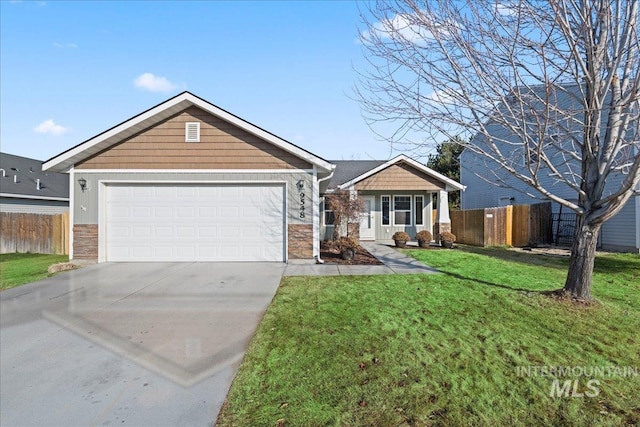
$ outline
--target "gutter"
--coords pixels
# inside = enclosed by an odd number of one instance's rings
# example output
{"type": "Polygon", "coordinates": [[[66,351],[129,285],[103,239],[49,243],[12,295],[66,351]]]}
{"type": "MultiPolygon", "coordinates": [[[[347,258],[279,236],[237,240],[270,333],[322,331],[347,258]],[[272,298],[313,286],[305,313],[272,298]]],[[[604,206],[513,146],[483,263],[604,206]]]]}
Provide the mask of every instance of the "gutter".
{"type": "Polygon", "coordinates": [[[42,200],[59,201],[64,201],[68,202],[70,198],[57,197],[26,195],[27,194],[7,193],[0,193],[0,197],[14,198],[25,199],[42,200]]]}
{"type": "MultiPolygon", "coordinates": [[[[318,189],[319,191],[320,183],[330,179],[334,176],[336,166],[332,165],[333,167],[330,174],[326,177],[318,180],[318,189]]],[[[318,254],[315,256],[317,264],[324,264],[324,261],[321,259],[320,254],[320,248],[318,254]]],[[[321,245],[320,236],[319,237],[319,244],[318,249],[321,245]]],[[[324,200],[322,200],[322,201],[324,205],[324,200]]]]}

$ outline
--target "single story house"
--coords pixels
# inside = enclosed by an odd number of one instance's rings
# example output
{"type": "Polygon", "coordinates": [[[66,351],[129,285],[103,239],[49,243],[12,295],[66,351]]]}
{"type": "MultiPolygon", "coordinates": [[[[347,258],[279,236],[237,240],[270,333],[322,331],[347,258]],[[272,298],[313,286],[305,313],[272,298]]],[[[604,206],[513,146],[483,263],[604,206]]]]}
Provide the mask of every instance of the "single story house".
{"type": "MultiPolygon", "coordinates": [[[[368,202],[369,210],[363,221],[370,229],[361,230],[361,238],[388,238],[394,230],[413,230],[434,227],[431,218],[432,194],[437,193],[446,202],[446,191],[462,189],[461,185],[438,174],[406,156],[379,162],[358,162],[357,171],[345,163],[328,161],[232,114],[189,92],[184,92],[46,161],[42,170],[68,173],[71,190],[71,243],[70,258],[104,261],[286,261],[293,259],[313,259],[320,254],[320,242],[328,226],[323,209],[323,195],[335,188],[354,190],[368,202]]],[[[438,214],[444,230],[449,225],[447,202],[438,214]]]]}
{"type": "Polygon", "coordinates": [[[41,214],[59,214],[69,211],[69,180],[67,174],[42,170],[42,161],[25,157],[0,152],[0,212],[28,213],[41,214]]]}

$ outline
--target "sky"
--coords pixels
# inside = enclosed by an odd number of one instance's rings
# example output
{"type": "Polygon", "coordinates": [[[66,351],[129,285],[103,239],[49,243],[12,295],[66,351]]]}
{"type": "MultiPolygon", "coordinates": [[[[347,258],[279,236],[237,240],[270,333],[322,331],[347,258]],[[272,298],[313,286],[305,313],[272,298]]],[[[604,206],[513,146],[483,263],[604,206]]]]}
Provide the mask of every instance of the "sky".
{"type": "Polygon", "coordinates": [[[0,1],[0,144],[2,152],[46,160],[186,90],[325,159],[387,159],[399,154],[368,128],[353,94],[358,69],[362,69],[365,59],[358,38],[360,23],[358,4],[349,1],[261,2],[183,1],[0,1]]]}

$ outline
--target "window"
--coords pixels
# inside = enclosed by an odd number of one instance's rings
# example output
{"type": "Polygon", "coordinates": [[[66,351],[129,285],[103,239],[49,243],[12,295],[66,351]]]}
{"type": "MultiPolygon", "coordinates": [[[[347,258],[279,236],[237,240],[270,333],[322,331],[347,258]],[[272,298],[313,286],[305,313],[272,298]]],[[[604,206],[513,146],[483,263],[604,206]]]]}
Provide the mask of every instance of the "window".
{"type": "Polygon", "coordinates": [[[335,221],[335,217],[334,212],[330,209],[329,202],[328,198],[325,198],[324,205],[324,224],[328,226],[333,226],[335,221]]]}
{"type": "Polygon", "coordinates": [[[411,196],[394,196],[394,225],[411,225],[411,196]]]}
{"type": "Polygon", "coordinates": [[[200,142],[200,122],[185,122],[185,142],[200,142]]]}
{"type": "Polygon", "coordinates": [[[381,196],[382,214],[382,225],[390,225],[390,196],[381,196]]]}
{"type": "Polygon", "coordinates": [[[424,200],[423,196],[415,196],[415,225],[423,225],[423,214],[424,200]]]}

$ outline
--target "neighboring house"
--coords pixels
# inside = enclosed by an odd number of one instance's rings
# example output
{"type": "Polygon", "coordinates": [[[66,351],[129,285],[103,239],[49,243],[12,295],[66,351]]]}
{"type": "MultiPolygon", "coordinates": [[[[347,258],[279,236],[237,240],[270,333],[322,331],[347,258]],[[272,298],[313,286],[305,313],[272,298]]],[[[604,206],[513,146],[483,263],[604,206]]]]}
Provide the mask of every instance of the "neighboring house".
{"type": "MultiPolygon", "coordinates": [[[[383,230],[408,229],[415,226],[414,212],[417,196],[422,196],[423,227],[431,226],[431,192],[462,188],[459,184],[449,181],[410,159],[402,157],[364,169],[357,175],[344,175],[336,182],[336,165],[272,134],[188,92],[184,92],[44,162],[43,170],[68,173],[71,187],[71,259],[93,259],[99,261],[285,261],[292,259],[312,259],[319,256],[323,225],[321,199],[331,183],[358,190],[363,196],[370,195],[371,221],[393,221],[383,230]],[[389,187],[380,182],[383,177],[412,177],[413,183],[389,187]],[[398,224],[402,216],[406,224],[398,224]]],[[[444,220],[448,211],[443,208],[441,216],[444,220]]]]}
{"type": "MultiPolygon", "coordinates": [[[[538,203],[546,200],[539,192],[488,160],[481,158],[467,148],[460,156],[461,174],[461,182],[467,189],[461,196],[461,209],[472,209],[520,204],[538,203]]],[[[640,188],[637,188],[635,193],[617,215],[603,224],[600,235],[600,248],[606,250],[640,253],[640,188]]],[[[577,201],[577,192],[561,181],[559,181],[543,167],[538,176],[540,183],[555,194],[568,200],[577,201]]],[[[518,138],[505,128],[494,124],[488,124],[488,128],[497,141],[510,141],[514,143],[513,147],[522,150],[522,144],[518,144],[518,138]]],[[[567,241],[572,241],[573,223],[555,221],[553,234],[561,236],[565,227],[567,241]]],[[[566,91],[556,91],[556,101],[566,111],[570,111],[573,100],[566,91]]],[[[558,168],[561,173],[568,175],[580,170],[580,164],[576,162],[559,162],[558,168]]],[[[562,120],[566,128],[575,128],[579,135],[581,128],[581,117],[576,119],[564,117],[555,119],[562,120]]],[[[511,148],[515,156],[514,167],[525,168],[525,157],[524,152],[511,148]]],[[[616,188],[624,177],[622,173],[612,173],[608,180],[608,188],[616,188]]],[[[559,214],[571,214],[573,211],[554,202],[552,206],[552,211],[557,220],[559,214]]],[[[481,143],[482,135],[476,135],[475,143],[481,143]]],[[[509,148],[502,144],[501,148],[509,155],[509,148]]],[[[575,104],[575,111],[581,111],[581,107],[575,104]]],[[[550,134],[550,138],[557,138],[556,134],[550,134]]]]}
{"type": "Polygon", "coordinates": [[[32,213],[39,214],[57,214],[67,212],[69,208],[69,181],[67,174],[52,172],[42,172],[42,161],[0,152],[0,212],[32,213]]]}
{"type": "MultiPolygon", "coordinates": [[[[450,224],[447,193],[451,191],[464,190],[462,185],[436,172],[422,164],[404,155],[400,155],[388,161],[377,160],[361,161],[330,161],[337,166],[335,172],[329,183],[328,194],[338,189],[355,191],[360,199],[364,201],[365,209],[360,226],[360,240],[390,240],[396,231],[405,231],[413,238],[418,231],[427,230],[435,235],[440,231],[450,231],[450,224]],[[432,214],[434,202],[438,199],[444,202],[437,205],[440,209],[434,221],[432,214]]],[[[333,231],[333,216],[326,200],[323,206],[324,212],[322,216],[322,236],[329,238],[333,231]]]]}

